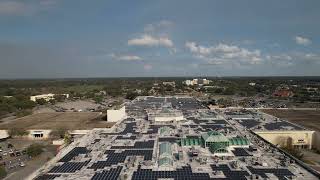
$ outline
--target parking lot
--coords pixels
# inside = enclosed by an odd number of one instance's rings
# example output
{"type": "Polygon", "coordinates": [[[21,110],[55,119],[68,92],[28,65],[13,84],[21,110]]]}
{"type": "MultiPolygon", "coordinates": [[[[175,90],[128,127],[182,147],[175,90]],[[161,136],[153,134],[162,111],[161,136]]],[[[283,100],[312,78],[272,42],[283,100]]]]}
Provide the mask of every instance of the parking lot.
{"type": "Polygon", "coordinates": [[[22,139],[9,139],[0,141],[0,164],[4,166],[8,175],[6,178],[11,179],[21,179],[22,175],[26,175],[34,171],[49,159],[55,155],[55,150],[56,148],[51,145],[46,141],[34,141],[22,139]],[[26,148],[34,143],[39,143],[44,145],[44,153],[40,155],[40,157],[33,159],[26,154],[26,148]]]}

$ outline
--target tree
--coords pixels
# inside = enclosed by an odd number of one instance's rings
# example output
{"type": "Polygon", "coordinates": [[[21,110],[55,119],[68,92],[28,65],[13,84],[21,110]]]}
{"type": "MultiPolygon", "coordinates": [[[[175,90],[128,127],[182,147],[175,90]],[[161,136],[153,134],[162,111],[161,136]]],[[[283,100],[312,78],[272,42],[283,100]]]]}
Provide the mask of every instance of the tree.
{"type": "Polygon", "coordinates": [[[8,135],[12,137],[17,136],[25,136],[29,134],[29,132],[24,129],[20,128],[11,128],[13,129],[9,129],[8,134],[10,134],[8,135]]]}
{"type": "Polygon", "coordinates": [[[43,146],[40,144],[34,143],[36,144],[31,144],[26,150],[27,154],[32,157],[35,157],[39,155],[43,152],[43,146]]]}
{"type": "Polygon", "coordinates": [[[7,176],[7,173],[5,168],[2,164],[0,167],[0,179],[2,179],[7,176]]]}
{"type": "Polygon", "coordinates": [[[16,112],[16,115],[18,118],[26,116],[32,114],[32,111],[30,110],[23,110],[16,112]]]}
{"type": "Polygon", "coordinates": [[[58,95],[54,95],[54,99],[58,102],[62,102],[65,101],[66,97],[65,95],[57,94],[58,95]]]}
{"type": "Polygon", "coordinates": [[[37,104],[42,105],[46,104],[47,103],[45,99],[41,98],[42,99],[38,99],[36,100],[37,104]]]}
{"type": "Polygon", "coordinates": [[[72,141],[72,139],[70,135],[69,134],[65,134],[64,139],[65,144],[67,144],[67,145],[71,143],[72,141]]]}
{"type": "Polygon", "coordinates": [[[96,102],[94,103],[101,103],[103,101],[103,97],[99,95],[100,96],[96,96],[92,99],[96,102]]]}
{"type": "Polygon", "coordinates": [[[127,93],[125,98],[131,100],[135,99],[139,94],[135,92],[131,91],[127,93]]]}
{"type": "Polygon", "coordinates": [[[54,138],[64,138],[68,130],[65,128],[60,128],[53,130],[50,132],[50,136],[54,138]]]}

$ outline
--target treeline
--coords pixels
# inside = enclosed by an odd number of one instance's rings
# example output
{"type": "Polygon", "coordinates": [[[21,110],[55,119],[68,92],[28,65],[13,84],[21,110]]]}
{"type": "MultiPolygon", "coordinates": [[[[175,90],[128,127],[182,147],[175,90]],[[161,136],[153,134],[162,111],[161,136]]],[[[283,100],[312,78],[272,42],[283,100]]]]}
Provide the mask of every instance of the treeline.
{"type": "Polygon", "coordinates": [[[28,114],[31,113],[31,110],[34,106],[35,108],[36,103],[30,100],[28,96],[20,95],[15,95],[17,96],[8,97],[4,97],[0,96],[0,116],[6,115],[6,114],[10,113],[14,113],[18,116],[23,116],[28,114]]]}

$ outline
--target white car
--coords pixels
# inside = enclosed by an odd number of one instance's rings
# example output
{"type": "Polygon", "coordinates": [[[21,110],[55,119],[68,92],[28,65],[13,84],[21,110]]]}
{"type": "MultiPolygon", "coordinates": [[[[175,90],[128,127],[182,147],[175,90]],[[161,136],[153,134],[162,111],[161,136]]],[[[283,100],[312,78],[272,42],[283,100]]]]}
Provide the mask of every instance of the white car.
{"type": "Polygon", "coordinates": [[[20,167],[24,167],[26,165],[22,162],[18,165],[20,165],[20,167]]]}

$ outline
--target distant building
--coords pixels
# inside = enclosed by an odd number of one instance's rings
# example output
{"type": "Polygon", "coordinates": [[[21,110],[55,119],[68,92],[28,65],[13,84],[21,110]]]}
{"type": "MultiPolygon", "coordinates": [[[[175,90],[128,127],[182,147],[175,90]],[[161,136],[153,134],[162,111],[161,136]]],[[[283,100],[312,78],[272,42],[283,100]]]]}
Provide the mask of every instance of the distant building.
{"type": "Polygon", "coordinates": [[[250,82],[249,85],[251,86],[255,86],[257,84],[253,82],[250,82]]]}
{"type": "Polygon", "coordinates": [[[289,97],[293,96],[293,92],[289,90],[285,89],[280,89],[282,90],[276,90],[273,94],[274,97],[289,97]]]}
{"type": "MultiPolygon", "coordinates": [[[[30,100],[35,102],[36,101],[39,99],[44,99],[45,101],[49,101],[54,99],[55,94],[50,93],[48,94],[44,94],[40,95],[30,96],[30,100]]],[[[61,94],[59,95],[63,95],[67,98],[69,98],[69,94],[61,94]]]]}
{"type": "Polygon", "coordinates": [[[152,121],[159,122],[167,122],[176,121],[180,121],[184,119],[183,113],[180,111],[174,109],[168,108],[161,108],[163,109],[150,111],[148,113],[148,119],[152,121]]]}
{"type": "Polygon", "coordinates": [[[12,98],[14,96],[2,96],[5,98],[12,98]]]}
{"type": "Polygon", "coordinates": [[[169,85],[174,87],[175,86],[175,82],[173,81],[171,82],[163,82],[163,85],[169,85]]]}
{"type": "Polygon", "coordinates": [[[126,117],[126,113],[125,106],[124,106],[118,110],[107,110],[107,121],[110,122],[117,122],[125,118],[126,117]]]}
{"type": "Polygon", "coordinates": [[[210,80],[204,79],[194,79],[192,80],[188,80],[184,81],[184,84],[188,85],[186,86],[195,85],[208,85],[210,82],[210,80]]]}

